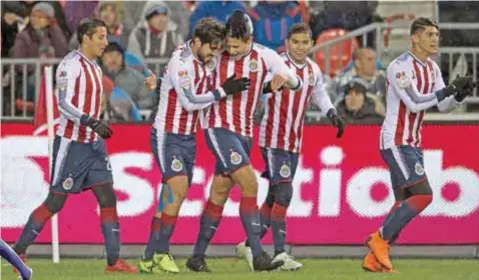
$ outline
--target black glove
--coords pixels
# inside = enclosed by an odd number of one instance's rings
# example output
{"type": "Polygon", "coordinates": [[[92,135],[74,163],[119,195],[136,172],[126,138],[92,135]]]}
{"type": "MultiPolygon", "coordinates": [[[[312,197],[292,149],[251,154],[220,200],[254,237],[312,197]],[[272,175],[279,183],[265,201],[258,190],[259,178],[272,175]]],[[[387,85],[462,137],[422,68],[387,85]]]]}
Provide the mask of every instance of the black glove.
{"type": "Polygon", "coordinates": [[[462,102],[467,96],[471,96],[475,87],[477,86],[477,82],[472,82],[472,78],[470,82],[468,85],[466,85],[464,89],[458,92],[454,95],[455,100],[459,102],[462,102]]]}
{"type": "Polygon", "coordinates": [[[95,132],[102,138],[104,139],[108,139],[112,136],[113,132],[106,123],[100,120],[97,120],[88,116],[84,115],[80,120],[81,124],[85,125],[85,126],[89,127],[95,132]]]}
{"type": "MultiPolygon", "coordinates": [[[[268,82],[264,85],[262,93],[264,94],[273,93],[273,91],[271,87],[271,82],[268,82]]],[[[283,90],[283,86],[282,86],[276,91],[280,91],[283,90]]]]}
{"type": "Polygon", "coordinates": [[[472,77],[470,76],[466,76],[462,77],[457,77],[444,89],[443,94],[444,92],[444,97],[447,97],[463,91],[464,90],[468,88],[473,88],[473,84],[472,77]]]}
{"type": "Polygon", "coordinates": [[[250,80],[247,78],[242,77],[244,78],[235,79],[235,75],[233,75],[227,79],[221,86],[227,95],[231,95],[237,93],[239,93],[247,89],[249,89],[248,88],[250,84],[250,80]]]}
{"type": "Polygon", "coordinates": [[[331,120],[332,125],[337,128],[337,131],[336,138],[341,138],[344,132],[345,124],[345,123],[336,113],[334,109],[330,109],[327,113],[327,117],[331,120]]]}

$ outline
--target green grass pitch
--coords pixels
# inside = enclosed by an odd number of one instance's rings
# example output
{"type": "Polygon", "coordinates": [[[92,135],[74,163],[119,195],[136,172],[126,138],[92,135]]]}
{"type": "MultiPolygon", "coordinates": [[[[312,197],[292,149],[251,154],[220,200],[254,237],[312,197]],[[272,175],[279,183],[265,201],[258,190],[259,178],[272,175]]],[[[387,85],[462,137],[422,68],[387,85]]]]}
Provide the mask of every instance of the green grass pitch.
{"type": "MultiPolygon", "coordinates": [[[[426,260],[412,259],[394,260],[395,269],[399,270],[399,274],[389,274],[367,273],[360,268],[360,260],[336,259],[302,259],[304,267],[296,272],[285,272],[253,273],[248,271],[247,265],[243,260],[231,259],[220,259],[210,258],[207,262],[214,273],[208,274],[198,274],[185,271],[185,259],[176,260],[182,271],[179,275],[168,274],[158,275],[146,275],[142,274],[134,275],[112,274],[105,275],[103,271],[105,266],[105,260],[91,259],[62,259],[60,264],[53,265],[51,260],[41,259],[29,259],[28,263],[34,270],[32,280],[68,280],[84,279],[95,280],[121,279],[136,280],[147,279],[188,280],[204,279],[233,280],[292,280],[297,279],[312,280],[316,279],[327,280],[346,280],[393,279],[416,280],[479,280],[479,260],[426,260]]],[[[2,260],[1,280],[17,279],[7,262],[2,260]]],[[[129,264],[135,264],[138,260],[129,259],[129,264]]]]}

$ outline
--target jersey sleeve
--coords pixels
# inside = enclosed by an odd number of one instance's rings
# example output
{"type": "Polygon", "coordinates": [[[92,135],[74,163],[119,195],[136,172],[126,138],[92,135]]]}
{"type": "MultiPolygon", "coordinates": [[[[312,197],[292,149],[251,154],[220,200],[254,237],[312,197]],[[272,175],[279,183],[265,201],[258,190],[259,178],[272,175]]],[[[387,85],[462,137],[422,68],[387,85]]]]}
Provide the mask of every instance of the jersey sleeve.
{"type": "Polygon", "coordinates": [[[436,94],[433,93],[422,95],[419,94],[417,88],[412,84],[411,79],[406,73],[405,69],[401,69],[401,65],[394,62],[388,67],[387,73],[387,77],[389,84],[388,90],[397,95],[404,103],[407,108],[411,111],[415,113],[428,109],[438,104],[438,100],[436,94]]]}
{"type": "Polygon", "coordinates": [[[175,57],[170,63],[169,68],[171,80],[176,93],[181,104],[187,111],[201,110],[209,106],[226,95],[224,91],[221,87],[213,91],[209,91],[198,95],[196,94],[197,90],[194,84],[194,79],[195,75],[193,67],[189,67],[187,63],[179,57],[175,57]]]}
{"type": "Polygon", "coordinates": [[[266,65],[267,70],[274,75],[279,74],[283,75],[287,77],[287,81],[286,82],[289,88],[295,91],[299,90],[302,86],[302,82],[301,80],[292,69],[289,68],[279,54],[272,50],[268,48],[264,47],[262,50],[262,54],[266,65]]]}
{"type": "Polygon", "coordinates": [[[77,78],[81,75],[81,66],[79,62],[75,60],[71,60],[69,61],[63,61],[57,69],[55,77],[59,111],[61,114],[70,120],[78,124],[80,123],[80,119],[83,114],[77,107],[72,104],[72,100],[75,95],[80,93],[75,93],[75,87],[77,78]]]}
{"type": "Polygon", "coordinates": [[[327,113],[330,109],[334,109],[334,106],[333,106],[330,98],[326,90],[326,85],[324,81],[324,78],[318,66],[317,65],[313,65],[313,69],[316,80],[312,90],[312,97],[315,104],[319,107],[322,112],[327,113]]]}

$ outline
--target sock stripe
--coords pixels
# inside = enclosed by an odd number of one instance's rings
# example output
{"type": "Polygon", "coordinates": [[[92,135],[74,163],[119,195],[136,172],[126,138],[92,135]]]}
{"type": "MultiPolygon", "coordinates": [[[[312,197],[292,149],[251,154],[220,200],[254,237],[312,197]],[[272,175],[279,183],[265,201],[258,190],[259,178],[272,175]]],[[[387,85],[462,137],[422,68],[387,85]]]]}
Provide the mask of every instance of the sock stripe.
{"type": "Polygon", "coordinates": [[[217,220],[221,219],[223,210],[224,207],[221,205],[217,205],[210,201],[208,201],[206,206],[205,211],[206,215],[207,215],[217,220]]]}
{"type": "Polygon", "coordinates": [[[118,221],[118,217],[116,209],[116,207],[101,207],[100,210],[100,219],[102,223],[115,223],[118,221]]]}
{"type": "Polygon", "coordinates": [[[155,216],[154,216],[152,220],[151,227],[151,231],[159,231],[160,229],[161,219],[155,216]]]}
{"type": "Polygon", "coordinates": [[[37,222],[44,224],[53,214],[48,209],[45,204],[42,204],[34,210],[32,214],[32,218],[37,222]]]}
{"type": "Polygon", "coordinates": [[[255,197],[242,197],[240,203],[240,212],[247,213],[253,213],[254,211],[258,209],[257,200],[257,198],[255,197]]]}
{"type": "Polygon", "coordinates": [[[263,203],[263,204],[260,209],[260,214],[264,216],[264,218],[269,220],[271,216],[272,207],[267,204],[268,203],[263,203]]]}
{"type": "Polygon", "coordinates": [[[271,212],[271,220],[279,221],[283,221],[285,219],[287,211],[287,207],[274,203],[271,212]]]}
{"type": "Polygon", "coordinates": [[[160,222],[167,224],[171,226],[174,226],[176,224],[177,216],[171,216],[167,214],[163,213],[161,215],[160,222]]]}
{"type": "Polygon", "coordinates": [[[413,209],[420,213],[421,212],[432,202],[432,195],[415,195],[407,199],[406,203],[413,209]]]}

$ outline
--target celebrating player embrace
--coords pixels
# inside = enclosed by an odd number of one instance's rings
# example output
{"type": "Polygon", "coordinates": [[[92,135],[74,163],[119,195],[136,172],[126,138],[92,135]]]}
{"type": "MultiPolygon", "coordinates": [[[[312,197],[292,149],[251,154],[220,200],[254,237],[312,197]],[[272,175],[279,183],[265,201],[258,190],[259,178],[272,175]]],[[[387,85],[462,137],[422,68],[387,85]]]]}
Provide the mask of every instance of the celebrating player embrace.
{"type": "Polygon", "coordinates": [[[412,24],[410,30],[412,45],[412,50],[401,55],[390,64],[387,70],[387,77],[388,81],[386,117],[382,126],[380,138],[380,152],[383,159],[390,169],[391,181],[396,202],[380,229],[368,237],[367,244],[370,249],[363,262],[363,268],[368,271],[379,272],[393,272],[393,267],[389,257],[389,245],[395,241],[404,227],[430,204],[433,198],[433,193],[424,169],[423,153],[421,147],[421,130],[425,110],[436,105],[441,112],[448,112],[460,105],[467,96],[472,94],[475,84],[470,77],[458,77],[446,88],[439,67],[430,57],[437,52],[439,40],[439,32],[437,24],[426,18],[418,18],[412,24]]]}

